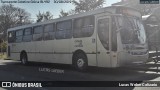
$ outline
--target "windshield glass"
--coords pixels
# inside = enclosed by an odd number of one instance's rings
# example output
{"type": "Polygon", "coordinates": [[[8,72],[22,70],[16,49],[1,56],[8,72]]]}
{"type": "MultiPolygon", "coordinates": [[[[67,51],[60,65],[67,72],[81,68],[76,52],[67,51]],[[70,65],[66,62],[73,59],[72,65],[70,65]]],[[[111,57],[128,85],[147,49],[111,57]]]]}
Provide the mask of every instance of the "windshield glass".
{"type": "Polygon", "coordinates": [[[122,42],[124,44],[144,44],[146,41],[146,36],[143,24],[142,23],[140,20],[133,17],[129,17],[126,16],[122,17],[118,17],[118,20],[120,31],[122,42]]]}

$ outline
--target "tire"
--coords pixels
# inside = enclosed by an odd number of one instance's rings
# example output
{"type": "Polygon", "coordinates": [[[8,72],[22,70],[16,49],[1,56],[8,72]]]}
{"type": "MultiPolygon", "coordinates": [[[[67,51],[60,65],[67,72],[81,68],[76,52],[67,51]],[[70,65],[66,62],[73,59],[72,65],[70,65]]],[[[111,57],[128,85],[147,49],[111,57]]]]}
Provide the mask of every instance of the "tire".
{"type": "Polygon", "coordinates": [[[26,54],[24,52],[21,57],[21,62],[23,65],[27,65],[28,63],[28,59],[26,54]]]}
{"type": "Polygon", "coordinates": [[[82,53],[77,53],[74,57],[74,66],[77,70],[82,71],[86,71],[88,66],[87,57],[82,53]]]}

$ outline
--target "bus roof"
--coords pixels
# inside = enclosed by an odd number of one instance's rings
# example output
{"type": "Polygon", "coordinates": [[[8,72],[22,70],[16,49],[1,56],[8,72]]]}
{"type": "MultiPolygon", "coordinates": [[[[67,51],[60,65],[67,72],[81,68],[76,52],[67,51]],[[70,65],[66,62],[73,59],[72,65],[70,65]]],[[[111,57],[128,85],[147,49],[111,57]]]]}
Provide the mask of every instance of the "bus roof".
{"type": "Polygon", "coordinates": [[[25,28],[30,27],[41,25],[46,24],[57,22],[61,21],[68,20],[72,19],[86,16],[93,15],[101,13],[107,12],[111,14],[115,14],[116,13],[116,9],[119,8],[125,8],[133,10],[139,12],[138,10],[128,7],[116,5],[117,6],[113,6],[102,8],[99,9],[86,12],[83,12],[78,14],[67,16],[61,18],[57,18],[55,19],[49,20],[42,22],[35,23],[19,26],[8,29],[8,31],[16,30],[25,28]]]}

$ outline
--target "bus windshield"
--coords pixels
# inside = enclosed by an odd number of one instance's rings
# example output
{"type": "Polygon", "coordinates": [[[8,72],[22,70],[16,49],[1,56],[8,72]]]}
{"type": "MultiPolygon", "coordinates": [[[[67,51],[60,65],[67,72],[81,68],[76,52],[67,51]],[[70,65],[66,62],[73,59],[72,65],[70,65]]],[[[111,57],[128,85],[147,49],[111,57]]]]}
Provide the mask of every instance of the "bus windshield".
{"type": "Polygon", "coordinates": [[[122,17],[118,17],[119,28],[121,28],[120,31],[122,42],[124,44],[144,44],[146,41],[146,36],[143,24],[142,23],[139,19],[133,17],[123,16],[124,17],[120,16],[122,17]]]}

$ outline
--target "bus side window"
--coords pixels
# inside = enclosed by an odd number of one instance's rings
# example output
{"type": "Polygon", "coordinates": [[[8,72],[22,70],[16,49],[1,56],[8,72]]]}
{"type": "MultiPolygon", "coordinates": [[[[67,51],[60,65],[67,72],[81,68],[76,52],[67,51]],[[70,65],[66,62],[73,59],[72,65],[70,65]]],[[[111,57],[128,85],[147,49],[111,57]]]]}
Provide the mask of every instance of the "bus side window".
{"type": "Polygon", "coordinates": [[[67,39],[72,37],[71,30],[72,32],[72,20],[66,20],[68,21],[59,22],[57,23],[56,30],[56,39],[67,39]]]}
{"type": "Polygon", "coordinates": [[[83,25],[83,19],[81,18],[79,19],[75,19],[73,25],[73,35],[75,38],[79,38],[82,37],[82,32],[81,34],[82,30],[81,29],[83,25]]]}
{"type": "Polygon", "coordinates": [[[43,27],[41,26],[37,26],[33,28],[33,41],[41,41],[43,36],[43,27]]]}
{"type": "Polygon", "coordinates": [[[55,24],[46,24],[48,25],[44,25],[44,40],[53,40],[55,37],[55,24]]]}
{"type": "Polygon", "coordinates": [[[89,37],[93,34],[94,30],[94,16],[88,16],[86,17],[78,18],[74,20],[74,24],[73,28],[74,32],[73,30],[74,36],[73,34],[74,38],[89,37]]]}
{"type": "Polygon", "coordinates": [[[82,33],[83,37],[89,37],[93,34],[94,28],[94,17],[92,16],[87,16],[89,17],[85,17],[84,20],[84,24],[82,28],[82,33]]]}
{"type": "Polygon", "coordinates": [[[32,28],[26,28],[25,30],[24,28],[24,33],[23,40],[24,42],[28,42],[32,40],[32,28]]]}
{"type": "Polygon", "coordinates": [[[8,31],[8,43],[14,43],[15,41],[15,32],[14,31],[10,31],[9,33],[8,31]]]}
{"type": "Polygon", "coordinates": [[[17,30],[16,33],[16,37],[15,41],[18,43],[22,41],[23,33],[23,29],[19,30],[17,30]]]}
{"type": "Polygon", "coordinates": [[[113,16],[112,21],[112,31],[111,29],[112,33],[112,51],[117,51],[117,34],[116,30],[117,30],[115,18],[113,16]]]}

